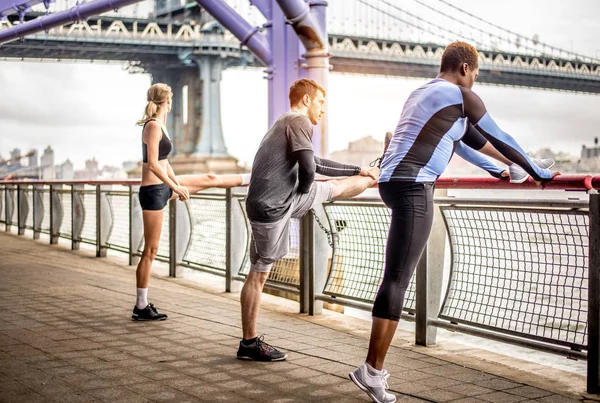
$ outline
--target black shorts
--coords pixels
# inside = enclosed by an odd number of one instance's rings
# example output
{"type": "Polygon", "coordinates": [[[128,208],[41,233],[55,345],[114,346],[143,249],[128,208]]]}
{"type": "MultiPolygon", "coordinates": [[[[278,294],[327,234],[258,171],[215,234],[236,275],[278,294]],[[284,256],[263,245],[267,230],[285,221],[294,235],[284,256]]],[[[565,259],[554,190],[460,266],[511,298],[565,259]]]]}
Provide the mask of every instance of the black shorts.
{"type": "Polygon", "coordinates": [[[139,199],[142,210],[162,210],[167,204],[172,195],[173,191],[168,185],[163,183],[159,184],[143,186],[140,186],[139,193],[139,199]]]}

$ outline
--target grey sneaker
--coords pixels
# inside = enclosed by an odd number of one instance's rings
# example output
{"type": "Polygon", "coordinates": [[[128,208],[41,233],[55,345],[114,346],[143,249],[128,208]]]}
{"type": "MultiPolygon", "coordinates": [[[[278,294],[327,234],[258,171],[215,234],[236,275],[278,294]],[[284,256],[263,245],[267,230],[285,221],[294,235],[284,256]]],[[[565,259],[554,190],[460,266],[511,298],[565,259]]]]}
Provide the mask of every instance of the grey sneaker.
{"type": "Polygon", "coordinates": [[[382,155],[370,163],[369,166],[374,167],[380,168],[380,166],[385,154],[388,149],[392,139],[393,135],[391,132],[386,132],[385,138],[384,141],[384,149],[382,155]]]}
{"type": "Polygon", "coordinates": [[[367,393],[370,398],[376,403],[392,403],[396,402],[396,395],[386,392],[389,388],[387,381],[389,374],[386,370],[382,371],[381,375],[377,375],[373,376],[369,374],[366,363],[364,363],[349,374],[349,378],[362,390],[367,393]]]}
{"type": "MultiPolygon", "coordinates": [[[[510,179],[510,183],[523,183],[528,179],[529,175],[522,167],[516,164],[513,164],[509,166],[510,179]]],[[[543,169],[548,169],[554,166],[556,162],[552,159],[548,158],[546,159],[534,159],[533,162],[539,167],[543,169]]]]}

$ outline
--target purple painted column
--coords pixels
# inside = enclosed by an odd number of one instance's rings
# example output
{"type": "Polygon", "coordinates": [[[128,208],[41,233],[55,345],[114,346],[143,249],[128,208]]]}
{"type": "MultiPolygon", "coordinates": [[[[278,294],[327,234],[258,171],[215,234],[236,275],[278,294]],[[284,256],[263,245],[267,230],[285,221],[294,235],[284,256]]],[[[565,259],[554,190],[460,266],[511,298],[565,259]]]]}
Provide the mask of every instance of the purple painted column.
{"type": "MultiPolygon", "coordinates": [[[[327,2],[322,0],[313,0],[310,7],[304,0],[276,0],[288,21],[292,23],[293,28],[306,50],[302,56],[306,59],[306,77],[314,80],[327,90],[329,70],[329,58],[326,25],[326,12],[327,2]]],[[[313,142],[315,154],[321,156],[327,156],[328,152],[327,130],[328,124],[328,116],[326,112],[319,126],[315,127],[313,135],[313,142]]],[[[274,49],[273,54],[278,52],[274,49]]]]}
{"type": "Polygon", "coordinates": [[[269,127],[273,124],[281,114],[287,112],[290,108],[288,95],[290,86],[292,82],[300,78],[300,43],[292,27],[288,24],[285,16],[274,0],[272,2],[270,25],[270,39],[273,61],[267,70],[269,83],[269,127]]]}
{"type": "MultiPolygon", "coordinates": [[[[329,60],[328,40],[326,18],[327,2],[322,0],[313,0],[311,3],[311,13],[314,17],[316,23],[320,29],[321,35],[320,47],[309,50],[304,54],[307,62],[307,77],[316,81],[324,88],[328,91],[328,83],[330,67],[329,60]]],[[[327,100],[325,106],[326,112],[318,127],[315,128],[313,136],[313,142],[315,149],[315,154],[323,157],[327,157],[329,152],[328,141],[328,102],[327,100]]]]}

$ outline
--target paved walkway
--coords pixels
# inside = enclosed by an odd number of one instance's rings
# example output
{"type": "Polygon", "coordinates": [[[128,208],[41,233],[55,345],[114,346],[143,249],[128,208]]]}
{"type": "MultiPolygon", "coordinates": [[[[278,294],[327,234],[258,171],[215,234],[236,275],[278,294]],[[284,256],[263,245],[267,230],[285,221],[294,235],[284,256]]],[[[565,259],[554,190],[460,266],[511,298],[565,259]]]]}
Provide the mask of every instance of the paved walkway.
{"type": "MultiPolygon", "coordinates": [[[[288,361],[277,363],[257,363],[238,361],[234,357],[241,332],[238,295],[221,293],[208,286],[202,288],[188,281],[154,277],[151,281],[150,298],[159,309],[169,314],[169,320],[158,323],[138,323],[130,320],[134,288],[134,270],[112,258],[97,259],[88,251],[72,252],[61,246],[50,246],[30,238],[0,232],[0,402],[151,402],[366,402],[370,400],[347,379],[347,373],[364,360],[368,343],[368,322],[334,313],[312,318],[294,313],[297,304],[270,296],[265,299],[259,329],[267,335],[268,342],[291,352],[288,361]]],[[[400,402],[576,402],[594,398],[577,393],[583,390],[584,378],[555,371],[552,379],[439,348],[419,348],[410,344],[411,334],[399,332],[385,364],[392,375],[388,382],[400,402]]]]}

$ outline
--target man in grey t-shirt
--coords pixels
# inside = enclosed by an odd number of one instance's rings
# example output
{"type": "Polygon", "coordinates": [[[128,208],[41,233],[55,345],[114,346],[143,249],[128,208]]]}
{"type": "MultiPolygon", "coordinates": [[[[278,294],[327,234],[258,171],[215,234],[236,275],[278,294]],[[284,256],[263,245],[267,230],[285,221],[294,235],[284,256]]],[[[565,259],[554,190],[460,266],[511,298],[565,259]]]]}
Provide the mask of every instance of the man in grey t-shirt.
{"type": "Polygon", "coordinates": [[[301,218],[311,209],[335,198],[345,198],[357,195],[375,184],[378,176],[378,168],[370,169],[337,163],[314,156],[312,141],[313,126],[318,124],[324,112],[325,90],[312,80],[302,79],[292,83],[289,94],[291,110],[281,115],[264,137],[255,156],[246,204],[246,209],[252,229],[250,253],[251,267],[241,293],[243,335],[236,358],[260,361],[280,361],[286,358],[287,354],[272,347],[257,337],[257,322],[262,289],[273,264],[288,253],[290,218],[301,218]],[[323,182],[314,182],[315,172],[327,176],[348,176],[348,178],[323,182]]]}

